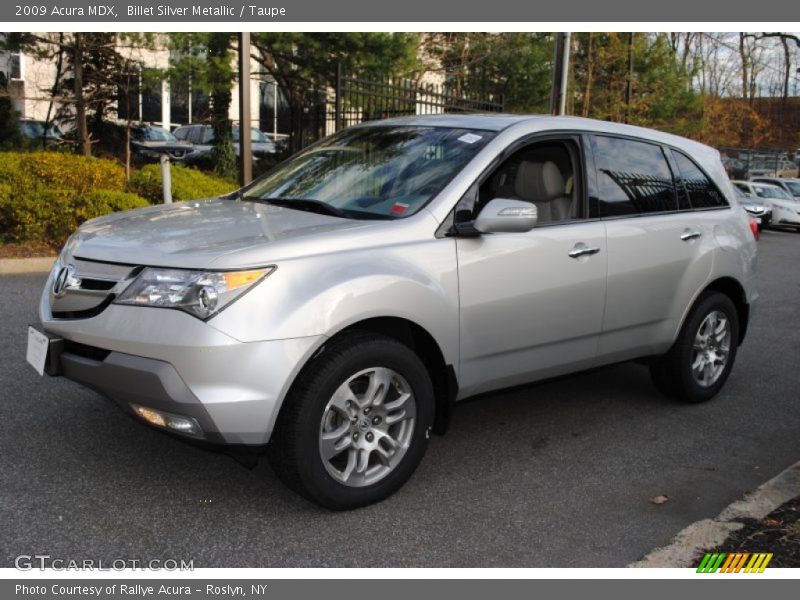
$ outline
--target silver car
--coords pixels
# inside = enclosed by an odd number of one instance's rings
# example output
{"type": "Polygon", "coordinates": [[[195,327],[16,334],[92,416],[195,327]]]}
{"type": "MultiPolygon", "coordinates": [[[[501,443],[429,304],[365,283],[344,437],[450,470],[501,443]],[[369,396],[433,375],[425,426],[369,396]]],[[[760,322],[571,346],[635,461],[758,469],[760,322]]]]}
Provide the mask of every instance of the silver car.
{"type": "Polygon", "coordinates": [[[348,509],[381,500],[399,489],[419,464],[432,432],[445,432],[454,403],[469,396],[617,362],[641,358],[659,390],[686,403],[708,401],[720,391],[730,372],[758,295],[754,286],[756,240],[715,150],[683,138],[641,128],[570,117],[443,115],[381,121],[348,128],[315,144],[229,197],[145,208],[88,221],[68,240],[47,281],[39,308],[40,322],[29,328],[29,361],[41,372],[64,376],[100,392],[140,420],[185,438],[266,449],[272,466],[285,483],[305,497],[332,509],[348,509]]]}
{"type": "MultiPolygon", "coordinates": [[[[192,144],[192,159],[209,154],[213,151],[215,137],[213,127],[208,124],[191,124],[179,127],[174,132],[174,136],[179,140],[192,144]]],[[[256,158],[277,153],[276,144],[265,134],[255,127],[251,127],[251,151],[256,158]]],[[[232,126],[232,140],[235,153],[238,157],[240,151],[239,144],[240,129],[238,124],[232,126]]]]}

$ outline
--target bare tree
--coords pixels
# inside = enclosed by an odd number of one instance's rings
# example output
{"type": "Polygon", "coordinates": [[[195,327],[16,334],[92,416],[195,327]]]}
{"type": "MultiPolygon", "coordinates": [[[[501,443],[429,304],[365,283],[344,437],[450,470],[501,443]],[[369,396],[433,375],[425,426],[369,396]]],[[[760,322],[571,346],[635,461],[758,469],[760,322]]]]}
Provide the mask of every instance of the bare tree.
{"type": "Polygon", "coordinates": [[[88,133],[83,85],[83,34],[75,32],[74,37],[73,51],[74,55],[73,63],[74,89],[76,109],[76,121],[77,143],[79,149],[82,154],[87,157],[91,156],[91,145],[88,133]]]}

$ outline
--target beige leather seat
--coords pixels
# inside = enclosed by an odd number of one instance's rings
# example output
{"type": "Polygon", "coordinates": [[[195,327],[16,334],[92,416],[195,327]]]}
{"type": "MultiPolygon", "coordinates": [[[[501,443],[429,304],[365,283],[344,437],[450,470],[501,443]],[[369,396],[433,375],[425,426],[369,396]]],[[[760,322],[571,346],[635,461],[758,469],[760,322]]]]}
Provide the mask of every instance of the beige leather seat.
{"type": "Polygon", "coordinates": [[[539,223],[554,222],[568,220],[573,217],[573,198],[568,194],[564,178],[557,165],[551,161],[541,162],[527,161],[523,160],[519,166],[515,180],[515,194],[519,199],[534,203],[537,209],[539,223]]]}

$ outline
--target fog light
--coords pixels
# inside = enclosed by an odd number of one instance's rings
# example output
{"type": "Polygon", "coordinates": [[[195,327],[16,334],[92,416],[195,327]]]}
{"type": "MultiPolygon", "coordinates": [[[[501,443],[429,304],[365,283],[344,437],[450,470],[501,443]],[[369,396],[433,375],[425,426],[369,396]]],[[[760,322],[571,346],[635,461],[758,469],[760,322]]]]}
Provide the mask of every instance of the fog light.
{"type": "Polygon", "coordinates": [[[167,418],[167,427],[179,432],[197,436],[203,435],[198,423],[193,418],[169,415],[167,418]]]}
{"type": "Polygon", "coordinates": [[[196,437],[204,437],[203,432],[197,421],[193,418],[164,412],[154,409],[131,404],[137,415],[138,415],[150,424],[160,428],[169,429],[179,433],[196,437]]]}

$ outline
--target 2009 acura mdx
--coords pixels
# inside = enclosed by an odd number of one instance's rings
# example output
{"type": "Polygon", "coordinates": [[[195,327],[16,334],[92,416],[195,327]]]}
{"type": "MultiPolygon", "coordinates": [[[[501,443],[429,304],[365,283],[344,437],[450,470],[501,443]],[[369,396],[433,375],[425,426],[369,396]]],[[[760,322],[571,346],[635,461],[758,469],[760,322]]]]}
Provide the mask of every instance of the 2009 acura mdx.
{"type": "Polygon", "coordinates": [[[29,328],[28,360],[41,372],[64,376],[99,391],[145,422],[176,434],[219,444],[266,445],[273,467],[288,486],[324,506],[344,510],[384,499],[404,484],[420,462],[432,431],[444,431],[453,402],[473,395],[619,361],[645,359],[657,388],[681,401],[700,402],[713,398],[727,380],[758,294],[753,286],[756,240],[715,150],[683,138],[646,129],[570,117],[443,115],[390,120],[351,127],[313,145],[233,195],[209,201],[177,203],[110,215],[87,222],[68,240],[49,277],[39,307],[40,322],[29,328]]]}

